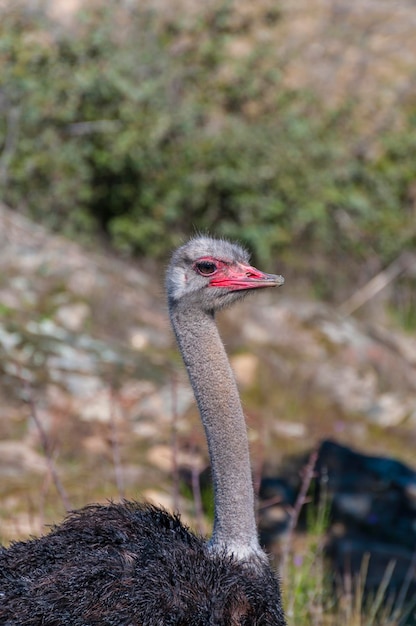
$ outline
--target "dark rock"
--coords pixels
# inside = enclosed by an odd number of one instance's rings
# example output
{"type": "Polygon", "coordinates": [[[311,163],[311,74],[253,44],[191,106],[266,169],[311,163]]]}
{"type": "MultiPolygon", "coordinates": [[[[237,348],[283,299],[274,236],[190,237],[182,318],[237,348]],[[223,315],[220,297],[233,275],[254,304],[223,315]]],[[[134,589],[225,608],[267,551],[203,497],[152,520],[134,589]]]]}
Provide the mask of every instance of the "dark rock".
{"type": "Polygon", "coordinates": [[[387,457],[378,457],[361,454],[335,442],[326,440],[321,445],[316,466],[318,483],[320,490],[325,489],[331,501],[332,517],[333,522],[342,522],[350,529],[370,533],[372,539],[394,543],[413,550],[416,548],[416,515],[414,493],[416,489],[416,472],[401,462],[387,457]]]}
{"type": "MultiPolygon", "coordinates": [[[[358,581],[361,575],[362,592],[373,597],[386,584],[385,600],[405,605],[415,599],[416,589],[416,472],[404,463],[388,457],[366,455],[331,440],[324,440],[319,447],[315,469],[314,503],[327,502],[330,509],[326,555],[330,558],[335,583],[340,584],[345,580],[358,581]]],[[[279,501],[274,505],[284,511],[290,510],[296,499],[296,489],[288,489],[289,479],[269,477],[263,479],[260,491],[260,519],[261,537],[270,550],[277,539],[287,528],[280,518],[266,508],[267,502],[279,501]]],[[[301,475],[300,469],[307,462],[303,459],[289,460],[287,474],[293,482],[293,475],[301,475]]],[[[305,504],[302,509],[299,527],[307,530],[305,504]]],[[[414,626],[410,616],[406,624],[414,626]]],[[[302,487],[299,476],[297,491],[302,487]]]]}

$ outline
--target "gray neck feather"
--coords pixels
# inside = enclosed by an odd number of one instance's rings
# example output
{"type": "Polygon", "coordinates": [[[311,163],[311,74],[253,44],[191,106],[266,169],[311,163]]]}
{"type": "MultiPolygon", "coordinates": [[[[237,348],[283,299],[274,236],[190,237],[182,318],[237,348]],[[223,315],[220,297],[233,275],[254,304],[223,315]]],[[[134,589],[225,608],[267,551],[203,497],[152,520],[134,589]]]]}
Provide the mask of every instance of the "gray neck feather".
{"type": "Polygon", "coordinates": [[[254,506],[254,496],[251,473],[248,442],[245,421],[237,387],[225,350],[216,326],[213,314],[204,312],[196,307],[186,308],[179,304],[170,306],[171,320],[198,405],[207,438],[211,463],[215,502],[215,517],[213,534],[209,544],[212,550],[225,550],[239,558],[244,559],[256,556],[265,558],[258,542],[254,506]]]}

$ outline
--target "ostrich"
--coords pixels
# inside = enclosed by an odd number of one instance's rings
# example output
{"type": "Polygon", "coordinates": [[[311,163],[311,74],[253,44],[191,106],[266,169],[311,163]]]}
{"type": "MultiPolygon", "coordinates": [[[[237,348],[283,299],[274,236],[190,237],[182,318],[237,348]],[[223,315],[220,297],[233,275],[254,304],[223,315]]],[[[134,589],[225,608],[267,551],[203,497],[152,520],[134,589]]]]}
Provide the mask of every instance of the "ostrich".
{"type": "Polygon", "coordinates": [[[8,626],[285,626],[279,584],[258,541],[246,427],[235,380],[214,320],[216,311],[235,302],[252,290],[283,284],[283,277],[264,273],[249,265],[248,255],[240,246],[226,241],[201,236],[191,240],[174,252],[167,272],[166,285],[171,323],[191,382],[207,437],[212,470],[215,502],[215,517],[212,537],[208,542],[189,531],[177,516],[153,505],[130,502],[90,505],[69,514],[64,521],[42,537],[0,548],[0,625],[8,626]]]}

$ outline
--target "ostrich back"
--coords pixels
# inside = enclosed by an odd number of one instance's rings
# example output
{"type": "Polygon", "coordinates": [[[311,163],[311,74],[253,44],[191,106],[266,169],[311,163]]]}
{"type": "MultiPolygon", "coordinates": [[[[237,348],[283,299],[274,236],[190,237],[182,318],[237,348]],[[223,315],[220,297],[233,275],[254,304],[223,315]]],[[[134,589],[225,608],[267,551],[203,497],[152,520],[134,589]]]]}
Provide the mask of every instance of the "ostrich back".
{"type": "Polygon", "coordinates": [[[130,502],[105,506],[92,505],[70,514],[62,524],[43,537],[0,549],[0,625],[5,626],[279,626],[284,626],[277,579],[268,567],[261,563],[244,563],[226,555],[212,553],[203,539],[194,535],[175,517],[156,507],[130,502]]]}

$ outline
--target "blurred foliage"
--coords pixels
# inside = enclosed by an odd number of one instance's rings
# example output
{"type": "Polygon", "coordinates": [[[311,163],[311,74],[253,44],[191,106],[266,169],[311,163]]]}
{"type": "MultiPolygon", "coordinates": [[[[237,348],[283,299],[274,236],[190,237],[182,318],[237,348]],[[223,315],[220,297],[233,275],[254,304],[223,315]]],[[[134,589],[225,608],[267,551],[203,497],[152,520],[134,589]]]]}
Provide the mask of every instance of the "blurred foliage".
{"type": "MultiPolygon", "coordinates": [[[[281,84],[284,63],[272,38],[256,37],[256,20],[248,20],[232,0],[211,0],[188,12],[156,10],[144,2],[130,9],[115,1],[83,11],[75,25],[65,27],[49,20],[44,13],[14,9],[2,10],[0,28],[0,194],[7,203],[58,230],[84,239],[98,232],[107,235],[117,250],[159,258],[186,236],[200,230],[241,239],[264,261],[279,251],[301,250],[306,256],[321,253],[334,257],[342,253],[359,261],[373,255],[382,265],[416,243],[416,108],[404,112],[405,122],[368,136],[352,114],[354,98],[335,111],[325,106],[325,95],[291,90],[281,84]]],[[[263,31],[280,19],[279,4],[273,3],[259,18],[263,31]]]]}

